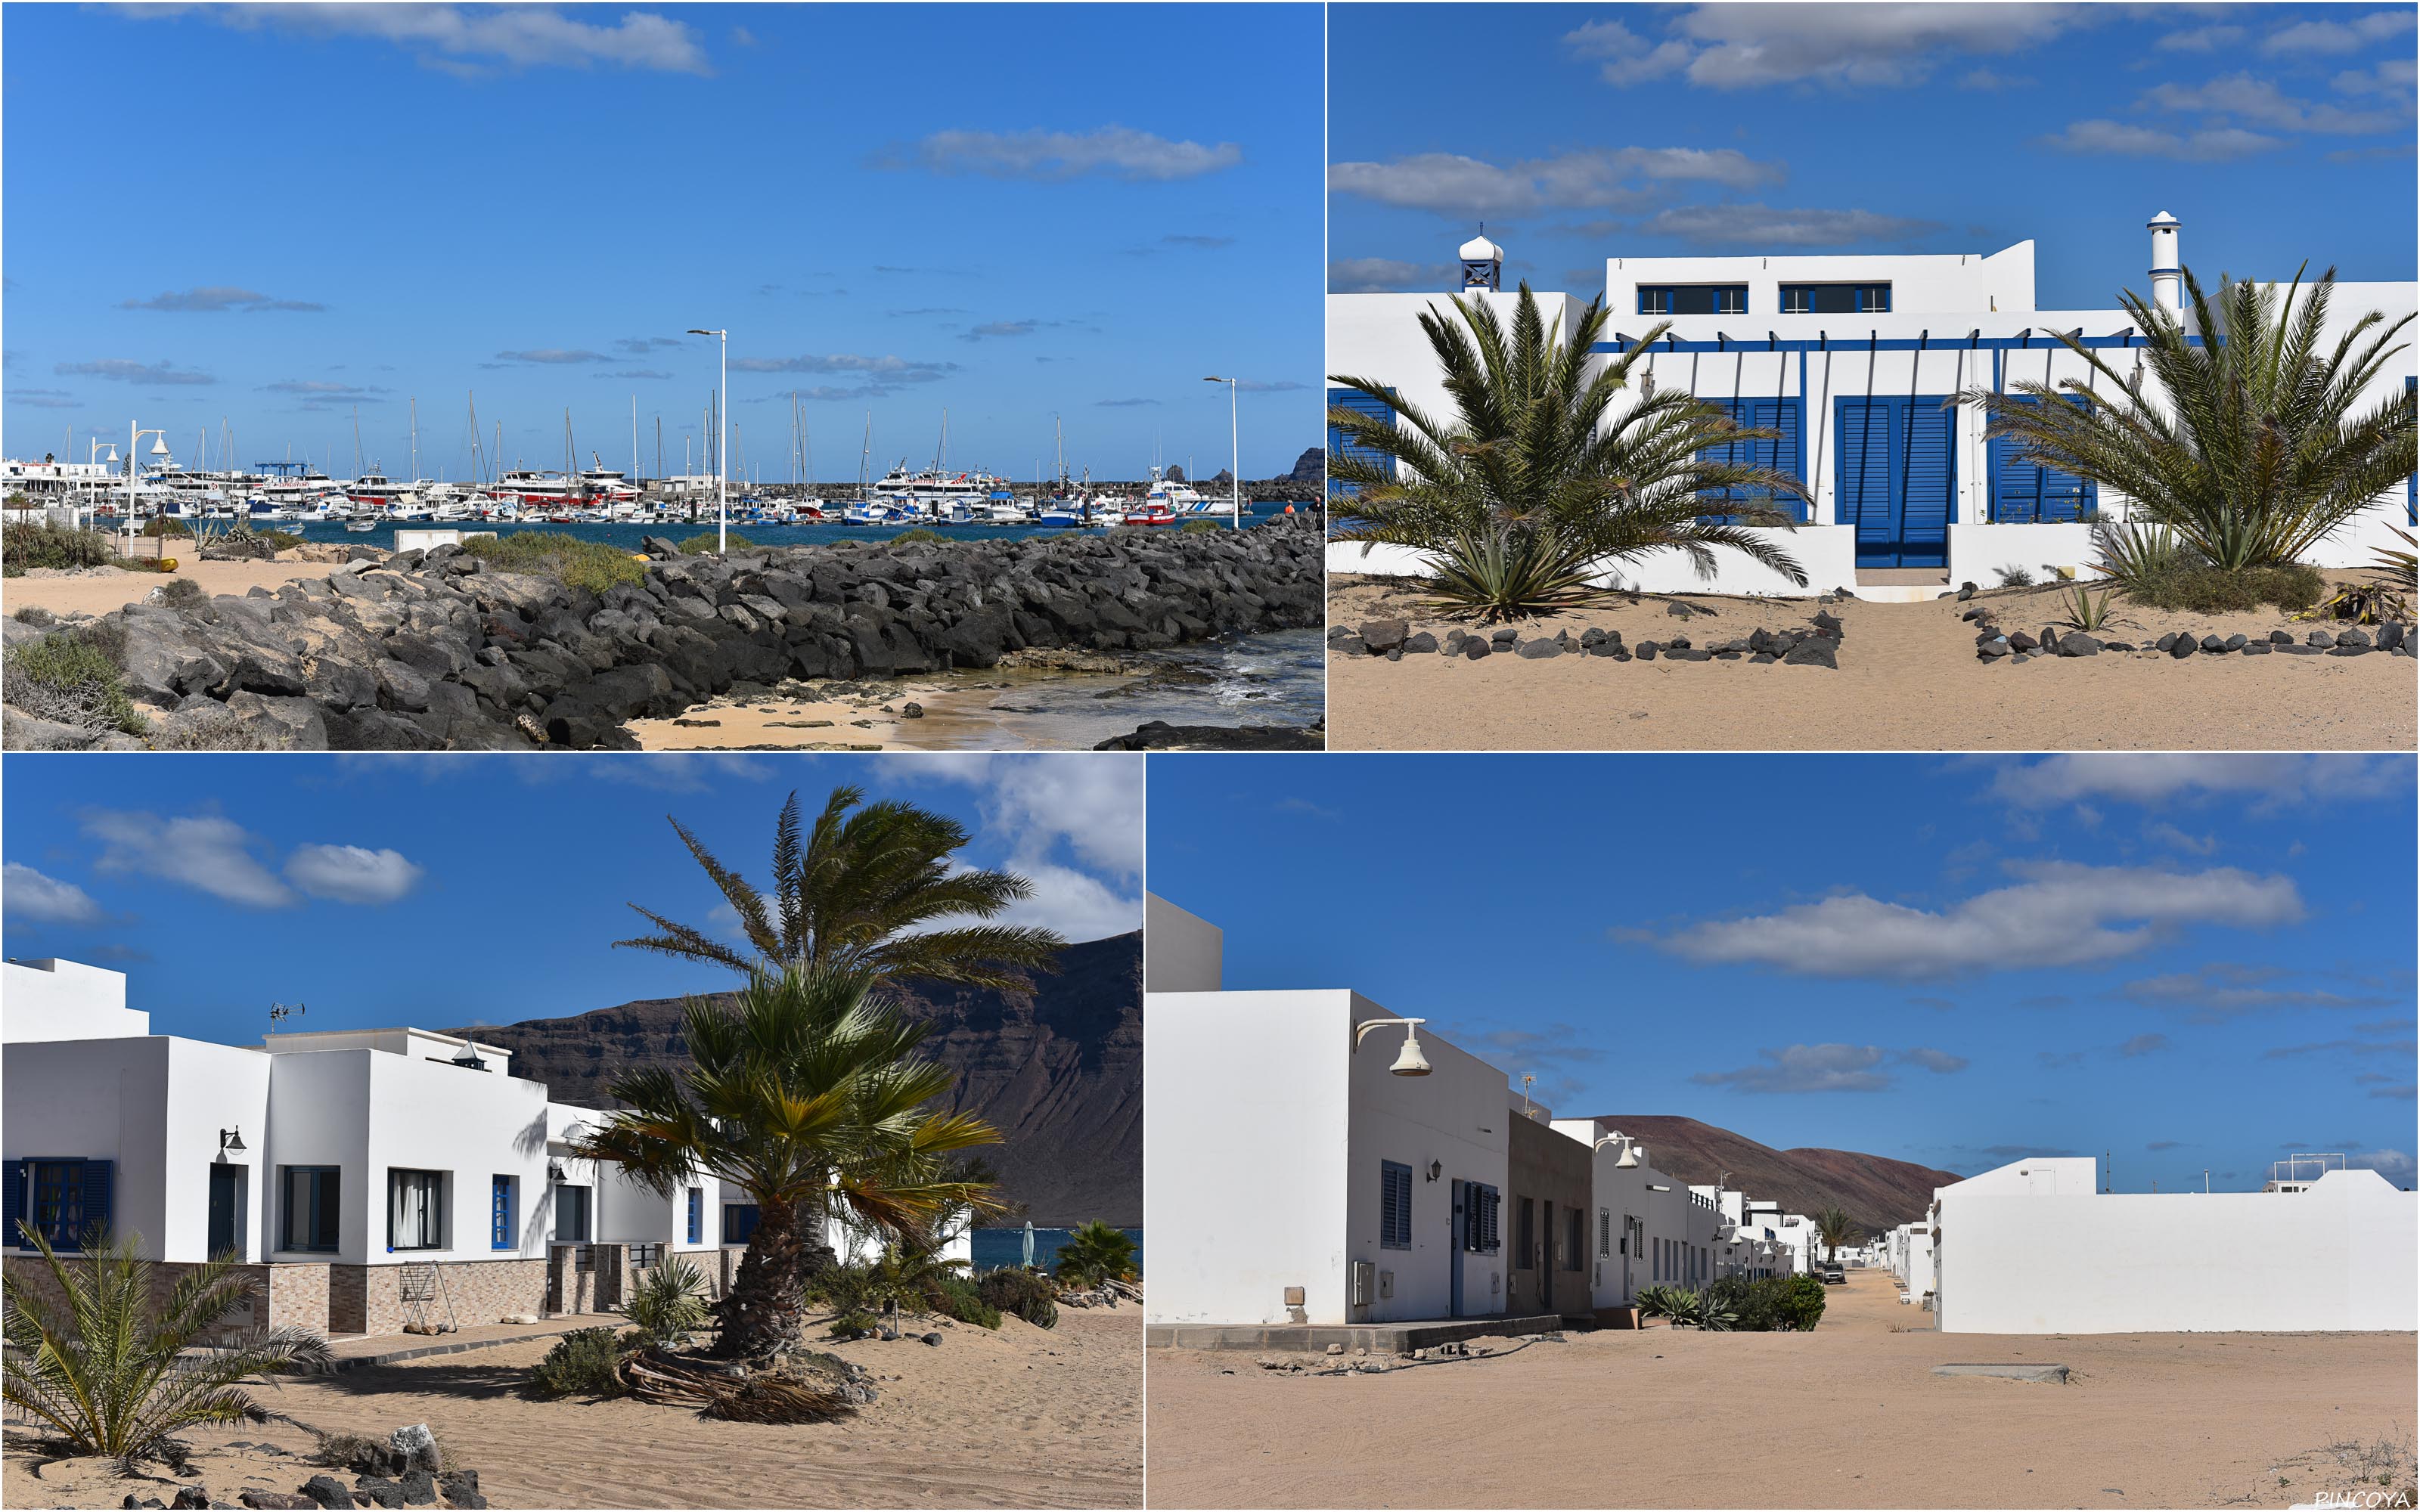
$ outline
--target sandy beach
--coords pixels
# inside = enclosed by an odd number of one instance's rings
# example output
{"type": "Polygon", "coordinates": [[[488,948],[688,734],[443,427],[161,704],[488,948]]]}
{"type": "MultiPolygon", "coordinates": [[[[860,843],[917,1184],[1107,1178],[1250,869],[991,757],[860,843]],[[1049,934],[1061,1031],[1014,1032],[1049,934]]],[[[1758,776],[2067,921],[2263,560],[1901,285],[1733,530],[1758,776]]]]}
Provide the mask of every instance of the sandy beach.
{"type": "MultiPolygon", "coordinates": [[[[549,1346],[543,1339],[316,1378],[289,1380],[257,1393],[271,1408],[316,1427],[385,1436],[397,1427],[427,1422],[455,1463],[479,1471],[481,1491],[498,1507],[1139,1506],[1141,1502],[1141,1343],[1139,1307],[1062,1310],[1058,1327],[1045,1332],[1008,1317],[997,1334],[971,1325],[931,1322],[944,1343],[860,1341],[828,1348],[875,1374],[880,1401],[832,1425],[781,1427],[706,1420],[688,1411],[633,1401],[533,1401],[518,1388],[549,1346]]],[[[39,1465],[12,1421],[0,1497],[10,1506],[116,1506],[128,1492],[171,1499],[177,1485],[205,1478],[216,1499],[231,1503],[245,1486],[292,1491],[318,1469],[307,1463],[312,1435],[282,1423],[192,1431],[200,1476],[130,1483],[93,1458],[39,1465]]]]}
{"type": "Polygon", "coordinates": [[[2412,1436],[2415,1373],[2413,1335],[1942,1335],[1928,1314],[1899,1304],[1887,1273],[1852,1271],[1813,1334],[1705,1334],[1659,1326],[1533,1344],[1517,1354],[1362,1375],[1298,1376],[1263,1371],[1250,1352],[1149,1351],[1149,1477],[1153,1506],[1670,1506],[1765,1504],[1830,1507],[2286,1505],[2354,1482],[2328,1445],[2412,1436]],[[2066,1386],[1931,1375],[1936,1363],[2063,1363],[2074,1371],[2066,1386]]]}
{"type": "MultiPolygon", "coordinates": [[[[2044,657],[2022,665],[1979,663],[1965,609],[1987,604],[2006,630],[2039,630],[2065,618],[2053,589],[1989,590],[1968,604],[1947,599],[1910,604],[1686,596],[1712,616],[1675,617],[1666,597],[1642,597],[1522,625],[1522,638],[1603,626],[1632,643],[1685,634],[1695,642],[1744,637],[1756,628],[1803,627],[1821,606],[1843,621],[1838,670],[1731,662],[1628,662],[1568,656],[1539,661],[1495,656],[1474,662],[1426,654],[1401,659],[1329,656],[1329,742],[1334,749],[2412,749],[2415,742],[2415,663],[2397,656],[2044,657]]],[[[2121,601],[2104,636],[2149,643],[2169,629],[2261,638],[2281,627],[2302,640],[2312,628],[2266,607],[2256,612],[2196,616],[2128,606],[2121,601]]],[[[1331,625],[1402,616],[1442,639],[1454,623],[1418,609],[1419,591],[1403,580],[1347,576],[1331,580],[1331,625]]]]}
{"type": "MultiPolygon", "coordinates": [[[[195,581],[209,594],[244,594],[256,586],[273,591],[288,582],[325,578],[337,563],[297,561],[246,561],[203,562],[194,556],[191,542],[171,544],[169,551],[180,563],[173,574],[103,567],[69,572],[39,568],[23,576],[0,579],[0,609],[10,613],[26,607],[38,607],[56,614],[104,614],[142,598],[175,577],[195,581]]],[[[157,541],[143,541],[140,551],[147,558],[157,541]]]]}

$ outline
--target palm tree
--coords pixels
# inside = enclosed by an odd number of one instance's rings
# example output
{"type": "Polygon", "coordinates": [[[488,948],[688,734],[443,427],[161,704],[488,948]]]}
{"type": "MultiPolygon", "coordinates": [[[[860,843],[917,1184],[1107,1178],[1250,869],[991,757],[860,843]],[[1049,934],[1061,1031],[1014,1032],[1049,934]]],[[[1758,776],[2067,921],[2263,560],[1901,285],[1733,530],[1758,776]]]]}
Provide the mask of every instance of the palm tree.
{"type": "Polygon", "coordinates": [[[864,973],[875,985],[912,978],[1006,990],[1028,988],[1027,971],[1052,971],[1066,940],[1049,929],[987,924],[927,930],[934,920],[961,917],[988,919],[1033,892],[1027,878],[1008,871],[953,869],[951,856],[969,841],[966,828],[952,818],[900,802],[862,804],[861,788],[835,788],[809,835],[801,841],[798,795],[791,793],[778,819],[772,859],[774,891],[770,900],[721,862],[675,818],[672,826],[737,915],[752,954],[690,925],[677,924],[632,903],[660,933],[614,944],[750,972],[794,968],[864,973]]]}
{"type": "Polygon", "coordinates": [[[1582,604],[1603,593],[1590,582],[1608,565],[1668,549],[1685,554],[1701,577],[1713,576],[1717,547],[1741,552],[1803,586],[1807,580],[1795,559],[1766,536],[1735,522],[1788,523],[1773,496],[1805,494],[1797,480],[1734,456],[1739,442],[1777,438],[1775,430],[1740,427],[1718,409],[1680,389],[1656,390],[1642,371],[1636,402],[1609,420],[1608,412],[1668,321],[1591,372],[1609,314],[1598,299],[1579,313],[1567,337],[1550,338],[1532,292],[1523,283],[1509,334],[1490,302],[1455,298],[1453,320],[1430,308],[1419,318],[1456,409],[1452,418],[1433,417],[1373,378],[1330,378],[1385,407],[1385,416],[1331,407],[1328,422],[1347,444],[1328,461],[1331,479],[1353,486],[1330,505],[1360,543],[1402,545],[1436,554],[1440,565],[1431,586],[1441,599],[1493,622],[1582,604]],[[1391,470],[1365,459],[1365,453],[1390,460],[1391,470]]]}
{"type": "Polygon", "coordinates": [[[2406,389],[2356,414],[2357,399],[2404,346],[2389,345],[2414,317],[2366,313],[2326,349],[2321,337],[2335,276],[2331,268],[2298,303],[2302,273],[2281,298],[2275,285],[2225,280],[2213,302],[2188,269],[2182,276],[2191,299],[2191,323],[2128,290],[2120,301],[2144,336],[2141,368],[2123,374],[2071,334],[2052,333],[2091,366],[2089,379],[2018,383],[2012,394],[1973,390],[1961,397],[1990,408],[1989,435],[2014,437],[2024,455],[2125,496],[2131,519],[2166,528],[2211,566],[2228,570],[2288,564],[2408,478],[2415,467],[2415,404],[2406,389]],[[2145,369],[2164,393],[2160,404],[2146,397],[2145,369]]]}
{"type": "Polygon", "coordinates": [[[89,1454],[114,1456],[128,1473],[174,1432],[188,1427],[233,1422],[258,1410],[242,1382],[292,1367],[324,1368],[333,1359],[323,1335],[293,1326],[248,1331],[228,1346],[196,1348],[219,1319],[247,1296],[250,1283],[227,1254],[183,1273],[155,1313],[152,1262],[138,1257],[134,1238],[111,1245],[99,1231],[86,1240],[87,1257],[75,1267],[58,1257],[42,1233],[21,1222],[56,1289],[55,1300],[13,1270],[5,1276],[5,1400],[89,1454]]]}
{"type": "Polygon", "coordinates": [[[1839,1246],[1853,1242],[1858,1235],[1859,1227],[1845,1211],[1836,1206],[1822,1210],[1811,1216],[1817,1238],[1824,1244],[1827,1262],[1834,1257],[1839,1246]]]}
{"type": "Polygon", "coordinates": [[[835,1215],[875,1234],[904,1237],[923,1233],[950,1213],[988,1213],[1003,1207],[988,1184],[949,1169],[945,1157],[1001,1136],[972,1114],[930,1112],[923,1105],[949,1090],[954,1072],[913,1055],[926,1029],[871,995],[872,973],[829,967],[752,971],[749,986],[730,999],[690,998],[682,1024],[693,1063],[683,1069],[649,1066],[615,1076],[608,1091],[626,1106],[574,1144],[581,1157],[615,1162],[632,1180],[669,1196],[696,1171],[707,1171],[757,1204],[760,1216],[721,1313],[719,1353],[758,1357],[798,1337],[805,1280],[833,1261],[822,1240],[826,1218],[835,1215]]]}
{"type": "Polygon", "coordinates": [[[1121,1230],[1096,1219],[1072,1230],[1055,1257],[1054,1273],[1058,1279],[1082,1286],[1097,1286],[1109,1280],[1129,1280],[1134,1274],[1133,1257],[1136,1242],[1121,1230]]]}

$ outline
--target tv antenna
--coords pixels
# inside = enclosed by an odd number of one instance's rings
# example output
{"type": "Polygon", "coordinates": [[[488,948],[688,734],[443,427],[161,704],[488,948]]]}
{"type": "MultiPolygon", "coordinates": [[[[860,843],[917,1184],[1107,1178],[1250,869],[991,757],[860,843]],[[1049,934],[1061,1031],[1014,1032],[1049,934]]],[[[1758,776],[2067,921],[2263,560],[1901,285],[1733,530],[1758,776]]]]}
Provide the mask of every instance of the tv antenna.
{"type": "Polygon", "coordinates": [[[274,1002],[268,1013],[273,1026],[289,1016],[298,1016],[306,1012],[306,1005],[299,1002],[291,1006],[274,1002]]]}

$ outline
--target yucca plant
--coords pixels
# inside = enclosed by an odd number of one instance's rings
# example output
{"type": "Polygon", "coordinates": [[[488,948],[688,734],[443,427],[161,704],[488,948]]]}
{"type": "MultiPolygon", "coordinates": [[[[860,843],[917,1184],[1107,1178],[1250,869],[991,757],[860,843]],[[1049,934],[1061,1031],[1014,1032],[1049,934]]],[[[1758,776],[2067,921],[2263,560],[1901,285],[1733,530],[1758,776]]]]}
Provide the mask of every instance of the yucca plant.
{"type": "Polygon", "coordinates": [[[2067,622],[2080,631],[2089,632],[2101,629],[2106,624],[2116,589],[2104,589],[2096,596],[2086,585],[2078,584],[2060,593],[2058,599],[2067,611],[2067,622]]]}
{"type": "Polygon", "coordinates": [[[1675,1288],[1660,1284],[1652,1284],[1637,1288],[1634,1301],[1644,1318],[1673,1318],[1676,1300],[1680,1295],[1675,1288]]]}
{"type": "Polygon", "coordinates": [[[707,1284],[704,1272],[686,1257],[675,1257],[646,1272],[635,1285],[624,1312],[650,1345],[659,1349],[672,1349],[706,1325],[712,1316],[706,1301],[707,1284]]]}
{"type": "Polygon", "coordinates": [[[2107,578],[2131,589],[2201,563],[2185,547],[2175,531],[2162,525],[2139,522],[2108,523],[2094,527],[2093,539],[2098,555],[2097,567],[2107,578]]]}
{"type": "Polygon", "coordinates": [[[134,1237],[112,1243],[96,1232],[80,1263],[64,1261],[39,1230],[21,1223],[62,1300],[54,1301],[14,1272],[5,1276],[5,1399],[86,1454],[113,1456],[129,1473],[180,1428],[237,1421],[258,1410],[243,1383],[285,1370],[326,1367],[333,1358],[324,1336],[294,1326],[254,1330],[225,1346],[201,1345],[219,1319],[247,1296],[250,1283],[228,1256],[201,1264],[180,1276],[157,1312],[151,1307],[154,1263],[138,1256],[134,1237]]]}
{"type": "Polygon", "coordinates": [[[2364,410],[2359,399],[2404,347],[2394,340],[2414,317],[2363,314],[2328,347],[2321,340],[2335,274],[2331,268],[2304,293],[2301,271],[2282,296],[2274,284],[2225,280],[2214,301],[2187,269],[2191,321],[2129,291],[2120,300],[2144,339],[2141,366],[2123,372],[2071,333],[2051,333],[2092,369],[2087,379],[2016,383],[2009,393],[1978,389],[1961,395],[1991,412],[1987,434],[2013,438],[2023,455],[2125,496],[2131,518],[2165,526],[2210,565],[2227,571],[2291,563],[2411,475],[2415,467],[2415,403],[2409,391],[2394,392],[2364,410]],[[2154,401],[2146,378],[2163,392],[2154,401]]]}
{"type": "Polygon", "coordinates": [[[1682,552],[1701,577],[1713,577],[1717,548],[1738,551],[1803,587],[1807,579],[1794,558],[1773,539],[1739,522],[1792,524],[1774,498],[1805,495],[1797,480],[1732,456],[1740,442],[1776,438],[1775,430],[1741,427],[1720,409],[1680,389],[1655,390],[1642,365],[1648,350],[1670,327],[1661,322],[1617,358],[1600,363],[1594,351],[1609,318],[1601,300],[1577,313],[1567,334],[1550,335],[1532,291],[1521,285],[1509,332],[1489,301],[1454,299],[1451,317],[1431,308],[1419,316],[1456,412],[1435,417],[1372,377],[1334,376],[1331,381],[1370,397],[1386,414],[1331,407],[1328,422],[1346,444],[1329,456],[1329,480],[1347,486],[1329,503],[1347,541],[1403,546],[1429,553],[1437,565],[1429,585],[1440,604],[1493,621],[1550,613],[1602,594],[1588,582],[1616,565],[1664,550],[1682,552]],[[1613,415],[1616,398],[1636,387],[1636,402],[1613,415]]]}

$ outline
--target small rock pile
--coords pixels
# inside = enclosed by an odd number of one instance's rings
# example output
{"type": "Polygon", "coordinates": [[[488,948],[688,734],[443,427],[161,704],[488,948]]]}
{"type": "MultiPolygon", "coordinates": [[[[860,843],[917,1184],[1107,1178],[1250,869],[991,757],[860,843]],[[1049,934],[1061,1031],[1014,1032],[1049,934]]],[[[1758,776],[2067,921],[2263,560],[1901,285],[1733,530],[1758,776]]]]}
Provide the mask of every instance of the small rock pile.
{"type": "MultiPolygon", "coordinates": [[[[440,1468],[440,1454],[433,1431],[425,1424],[396,1429],[386,1445],[358,1440],[350,1459],[343,1468],[356,1476],[349,1488],[335,1473],[314,1473],[294,1493],[249,1489],[239,1493],[237,1505],[256,1509],[324,1509],[439,1507],[484,1509],[490,1505],[479,1489],[479,1473],[474,1470],[440,1468]]],[[[122,1508],[217,1508],[230,1505],[211,1500],[202,1484],[179,1487],[171,1502],[127,1494],[122,1508]]]]}
{"type": "Polygon", "coordinates": [[[2024,630],[2001,631],[1986,616],[1976,639],[1978,659],[1988,666],[2003,661],[2015,665],[2048,656],[2073,658],[2109,654],[2183,660],[2199,656],[2257,656],[2270,655],[2354,656],[2379,653],[2412,657],[2415,648],[2408,627],[2391,621],[2378,626],[2374,634],[2356,626],[2338,630],[2313,629],[2298,641],[2292,632],[2280,628],[2260,639],[2239,633],[2221,638],[2215,634],[2167,633],[2149,643],[2102,638],[2074,628],[2063,632],[2046,625],[2037,636],[2024,630]]]}
{"type": "Polygon", "coordinates": [[[1369,620],[1357,626],[1332,626],[1326,639],[1331,655],[1400,661],[1406,656],[1437,654],[1474,661],[1503,654],[1528,660],[1542,660],[1568,655],[1593,656],[1618,662],[1668,660],[1675,662],[1742,661],[1838,669],[1843,622],[1827,611],[1818,611],[1806,627],[1773,630],[1759,627],[1745,636],[1699,642],[1685,633],[1626,644],[1621,631],[1589,627],[1575,639],[1568,630],[1525,640],[1510,625],[1479,635],[1456,627],[1441,640],[1428,631],[1413,632],[1405,619],[1369,620]]]}

